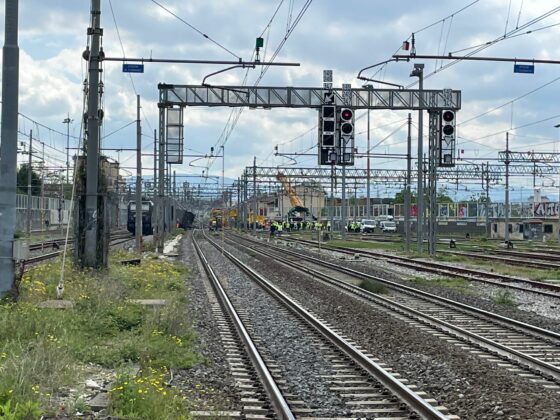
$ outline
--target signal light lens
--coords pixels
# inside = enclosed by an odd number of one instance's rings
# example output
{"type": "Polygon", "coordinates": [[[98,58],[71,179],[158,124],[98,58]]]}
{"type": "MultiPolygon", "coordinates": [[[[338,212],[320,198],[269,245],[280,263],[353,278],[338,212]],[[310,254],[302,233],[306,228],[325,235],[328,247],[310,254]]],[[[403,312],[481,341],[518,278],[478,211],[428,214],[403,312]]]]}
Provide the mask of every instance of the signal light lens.
{"type": "Polygon", "coordinates": [[[323,120],[323,131],[326,132],[334,132],[335,130],[335,122],[330,120],[323,120]]]}
{"type": "Polygon", "coordinates": [[[352,119],[353,115],[353,111],[350,109],[343,109],[341,112],[341,119],[344,121],[348,121],[352,119]]]}
{"type": "Polygon", "coordinates": [[[443,133],[448,136],[452,135],[454,132],[454,127],[450,125],[447,125],[443,127],[443,133]]]}
{"type": "Polygon", "coordinates": [[[442,117],[445,122],[450,122],[454,119],[455,115],[454,112],[450,111],[445,111],[442,116],[442,117]]]}
{"type": "Polygon", "coordinates": [[[323,106],[322,114],[323,118],[334,118],[335,114],[335,106],[323,106]]]}
{"type": "Polygon", "coordinates": [[[353,125],[350,123],[346,122],[342,124],[341,125],[340,129],[342,134],[347,135],[348,135],[352,134],[353,130],[353,125]]]}

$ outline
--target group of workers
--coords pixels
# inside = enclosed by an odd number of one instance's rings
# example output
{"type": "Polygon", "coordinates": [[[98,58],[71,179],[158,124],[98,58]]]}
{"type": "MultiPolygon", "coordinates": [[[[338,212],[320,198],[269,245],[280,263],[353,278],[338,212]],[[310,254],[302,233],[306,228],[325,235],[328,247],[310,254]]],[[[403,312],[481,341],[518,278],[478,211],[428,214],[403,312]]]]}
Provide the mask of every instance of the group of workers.
{"type": "Polygon", "coordinates": [[[360,232],[360,223],[353,221],[355,222],[350,222],[347,227],[347,231],[352,232],[360,232]]]}
{"type": "Polygon", "coordinates": [[[326,230],[330,231],[331,227],[330,221],[324,224],[319,221],[303,221],[299,222],[289,221],[274,221],[270,223],[270,233],[272,237],[277,233],[281,233],[284,231],[292,232],[293,231],[301,231],[310,230],[317,231],[326,230]]]}

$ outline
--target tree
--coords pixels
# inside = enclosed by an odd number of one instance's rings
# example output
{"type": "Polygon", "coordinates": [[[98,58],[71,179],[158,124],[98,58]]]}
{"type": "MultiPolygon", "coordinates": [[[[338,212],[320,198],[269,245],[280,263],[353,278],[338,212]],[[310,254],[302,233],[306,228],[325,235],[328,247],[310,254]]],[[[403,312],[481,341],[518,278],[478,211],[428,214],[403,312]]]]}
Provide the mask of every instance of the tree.
{"type": "Polygon", "coordinates": [[[448,203],[452,203],[454,202],[452,198],[448,195],[448,192],[446,187],[444,187],[437,191],[437,197],[436,202],[441,204],[448,203]]]}
{"type": "MultiPolygon", "coordinates": [[[[437,200],[436,198],[437,203],[452,203],[454,202],[452,198],[448,196],[446,187],[437,192],[437,200]]],[[[394,200],[394,204],[404,204],[405,189],[403,189],[396,193],[394,200]]],[[[416,202],[416,194],[411,191],[411,204],[416,202]]],[[[427,190],[424,193],[424,202],[427,203],[429,199],[427,190]]]]}
{"type": "MultiPolygon", "coordinates": [[[[395,195],[394,204],[404,204],[405,190],[406,189],[402,189],[402,190],[396,193],[395,195]]],[[[411,203],[416,203],[416,195],[412,190],[410,195],[411,197],[411,203]]]]}
{"type": "MultiPolygon", "coordinates": [[[[23,194],[27,194],[28,178],[29,164],[22,164],[17,173],[17,192],[23,194]]],[[[32,195],[39,196],[41,191],[42,181],[40,177],[36,172],[32,170],[31,177],[32,195]]]]}

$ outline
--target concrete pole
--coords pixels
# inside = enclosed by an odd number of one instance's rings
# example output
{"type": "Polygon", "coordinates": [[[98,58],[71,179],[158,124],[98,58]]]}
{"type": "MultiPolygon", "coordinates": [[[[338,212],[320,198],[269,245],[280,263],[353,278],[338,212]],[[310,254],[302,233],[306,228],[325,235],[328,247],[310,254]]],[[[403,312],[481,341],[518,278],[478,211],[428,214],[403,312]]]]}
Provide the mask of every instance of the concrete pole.
{"type": "Polygon", "coordinates": [[[509,209],[510,205],[509,198],[509,162],[510,164],[509,157],[509,132],[506,132],[506,148],[505,171],[505,229],[504,238],[506,242],[510,240],[509,229],[509,213],[510,213],[509,209]]]}
{"type": "Polygon", "coordinates": [[[159,253],[163,253],[164,235],[164,185],[165,177],[164,173],[165,169],[165,140],[164,136],[165,128],[165,108],[160,108],[159,123],[159,141],[158,164],[158,191],[157,210],[158,208],[157,217],[157,250],[159,253]]]}
{"type": "Polygon", "coordinates": [[[256,177],[256,156],[254,156],[253,173],[253,191],[254,195],[253,200],[253,231],[256,235],[257,224],[256,223],[256,219],[258,211],[258,200],[257,196],[256,177]]]}
{"type": "Polygon", "coordinates": [[[334,229],[334,213],[335,209],[334,204],[334,187],[335,167],[334,163],[331,163],[331,176],[330,183],[331,181],[330,190],[330,197],[329,216],[329,220],[331,228],[331,233],[334,229]]]}
{"type": "Polygon", "coordinates": [[[419,78],[419,84],[420,104],[421,106],[418,112],[418,171],[417,194],[417,252],[422,254],[423,250],[424,210],[424,186],[423,155],[423,112],[422,108],[423,104],[423,74],[424,64],[415,64],[415,69],[419,78]]]}
{"type": "MultiPolygon", "coordinates": [[[[370,196],[371,198],[370,185],[371,180],[370,173],[370,110],[368,107],[367,114],[367,171],[366,175],[367,179],[367,191],[366,218],[369,219],[371,215],[371,209],[370,196]]],[[[371,92],[368,92],[368,96],[371,95],[371,92]]]]}
{"type": "MultiPolygon", "coordinates": [[[[40,211],[41,217],[41,226],[43,227],[47,227],[47,231],[49,229],[48,228],[44,222],[45,222],[45,211],[44,188],[44,181],[47,175],[45,173],[45,156],[44,149],[45,145],[43,141],[42,144],[42,157],[41,176],[42,180],[41,185],[41,198],[40,205],[41,213],[40,211]]],[[[44,241],[44,237],[43,236],[42,241],[43,242],[44,241]]],[[[40,230],[44,230],[43,228],[40,230]]]]}
{"type": "Polygon", "coordinates": [[[412,121],[411,118],[411,112],[408,115],[408,125],[407,148],[407,168],[405,188],[404,195],[404,219],[405,225],[404,224],[405,241],[405,251],[410,253],[411,235],[410,210],[411,202],[411,165],[412,167],[411,156],[412,143],[411,134],[412,121]]]}
{"type": "Polygon", "coordinates": [[[247,231],[249,227],[248,224],[248,205],[249,207],[248,200],[248,184],[247,173],[245,169],[243,177],[243,183],[244,187],[243,192],[244,196],[243,201],[243,227],[244,231],[247,231]]]}
{"type": "Polygon", "coordinates": [[[28,162],[27,197],[27,224],[26,229],[27,233],[27,237],[30,237],[31,233],[32,215],[32,141],[33,139],[32,134],[32,130],[30,130],[29,139],[29,155],[28,162]]]}
{"type": "Polygon", "coordinates": [[[154,129],[154,149],[153,170],[153,190],[154,200],[156,196],[157,186],[157,131],[158,130],[154,129]]]}
{"type": "Polygon", "coordinates": [[[346,239],[346,228],[347,224],[346,217],[347,219],[346,212],[346,165],[342,165],[342,189],[341,206],[342,204],[341,213],[341,231],[342,239],[346,239]]]}
{"type": "Polygon", "coordinates": [[[135,227],[136,249],[141,252],[142,250],[142,232],[143,228],[142,223],[142,190],[141,192],[142,174],[141,149],[141,137],[142,133],[141,129],[140,110],[141,110],[140,103],[140,95],[137,95],[137,147],[136,182],[136,218],[135,227]]]}
{"type": "Polygon", "coordinates": [[[100,0],[91,0],[91,17],[92,21],[91,34],[91,47],[89,61],[89,77],[87,123],[88,130],[87,143],[86,182],[86,212],[85,243],[83,261],[84,267],[98,267],[102,258],[98,258],[97,242],[99,225],[97,220],[98,214],[98,187],[99,165],[99,88],[100,65],[99,55],[102,30],[100,26],[101,11],[100,6],[100,0]]]}
{"type": "Polygon", "coordinates": [[[16,222],[17,144],[18,118],[19,72],[18,23],[18,0],[5,0],[5,33],[3,51],[2,80],[2,103],[1,122],[0,175],[0,298],[5,297],[11,289],[14,281],[15,263],[13,256],[13,247],[16,222]]]}
{"type": "Polygon", "coordinates": [[[489,162],[487,162],[486,165],[485,177],[486,183],[486,190],[485,211],[485,224],[486,230],[485,228],[487,238],[490,238],[490,234],[489,213],[489,180],[490,182],[489,175],[489,162]]]}
{"type": "Polygon", "coordinates": [[[429,254],[433,256],[436,252],[437,230],[437,222],[436,218],[437,214],[437,174],[436,170],[437,164],[437,153],[438,139],[440,120],[440,113],[433,111],[429,111],[429,175],[428,177],[429,181],[428,185],[429,197],[428,235],[429,254]]]}
{"type": "Polygon", "coordinates": [[[238,177],[237,186],[237,220],[236,227],[239,228],[240,220],[242,220],[241,217],[241,210],[240,206],[241,200],[241,178],[238,177]]]}

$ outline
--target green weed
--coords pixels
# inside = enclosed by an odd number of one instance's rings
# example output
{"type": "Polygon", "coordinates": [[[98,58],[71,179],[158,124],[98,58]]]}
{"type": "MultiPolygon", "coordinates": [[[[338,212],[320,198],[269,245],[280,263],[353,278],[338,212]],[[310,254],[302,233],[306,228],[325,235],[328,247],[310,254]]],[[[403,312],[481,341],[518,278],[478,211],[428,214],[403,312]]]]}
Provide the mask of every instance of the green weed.
{"type": "Polygon", "coordinates": [[[508,290],[501,290],[497,292],[492,296],[492,301],[497,304],[507,306],[514,306],[516,303],[515,298],[512,292],[508,290]]]}
{"type": "Polygon", "coordinates": [[[383,284],[379,282],[368,279],[367,279],[360,281],[359,287],[368,291],[372,293],[379,294],[385,294],[387,293],[387,289],[384,284],[383,284]]]}

